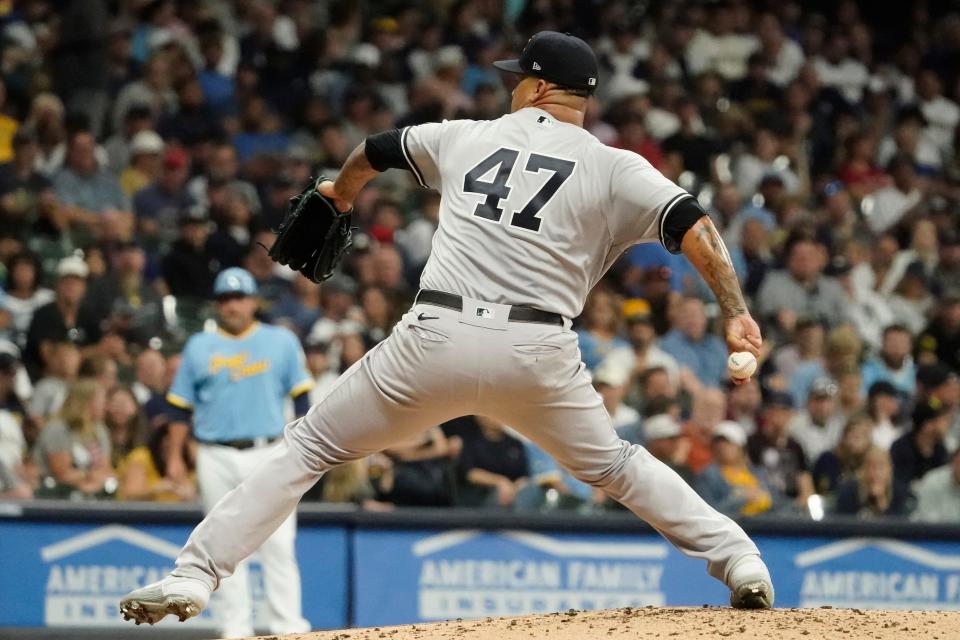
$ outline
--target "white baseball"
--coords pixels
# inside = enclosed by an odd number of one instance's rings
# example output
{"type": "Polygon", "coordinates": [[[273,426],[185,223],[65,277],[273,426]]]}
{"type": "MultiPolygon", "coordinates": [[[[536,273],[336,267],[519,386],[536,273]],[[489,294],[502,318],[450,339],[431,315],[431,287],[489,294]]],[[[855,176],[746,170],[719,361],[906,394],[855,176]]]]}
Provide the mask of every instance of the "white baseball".
{"type": "Polygon", "coordinates": [[[753,375],[757,368],[757,361],[754,355],[748,352],[734,352],[728,357],[727,366],[731,377],[735,379],[743,379],[748,378],[753,375]]]}

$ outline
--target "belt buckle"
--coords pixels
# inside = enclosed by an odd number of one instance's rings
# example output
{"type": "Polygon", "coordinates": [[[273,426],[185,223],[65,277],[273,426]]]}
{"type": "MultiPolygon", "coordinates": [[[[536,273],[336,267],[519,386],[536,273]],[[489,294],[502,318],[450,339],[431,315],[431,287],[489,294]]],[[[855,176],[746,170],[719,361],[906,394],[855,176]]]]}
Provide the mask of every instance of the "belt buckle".
{"type": "Polygon", "coordinates": [[[267,446],[269,442],[268,438],[264,437],[257,437],[253,439],[253,448],[259,449],[267,446]]]}

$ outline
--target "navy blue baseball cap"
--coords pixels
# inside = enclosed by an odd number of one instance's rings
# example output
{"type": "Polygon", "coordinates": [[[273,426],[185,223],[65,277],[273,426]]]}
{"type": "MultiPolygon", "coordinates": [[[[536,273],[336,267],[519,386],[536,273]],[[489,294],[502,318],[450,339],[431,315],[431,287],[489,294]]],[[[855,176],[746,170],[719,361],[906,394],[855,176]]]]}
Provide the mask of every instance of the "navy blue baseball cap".
{"type": "Polygon", "coordinates": [[[248,271],[238,267],[233,267],[220,272],[215,279],[214,288],[214,297],[236,295],[251,296],[256,295],[257,291],[256,281],[248,271]]]}
{"type": "Polygon", "coordinates": [[[541,78],[564,87],[592,92],[596,89],[598,77],[598,64],[596,56],[590,46],[580,38],[567,34],[551,31],[541,31],[530,38],[518,59],[495,61],[494,66],[502,71],[541,78]]]}

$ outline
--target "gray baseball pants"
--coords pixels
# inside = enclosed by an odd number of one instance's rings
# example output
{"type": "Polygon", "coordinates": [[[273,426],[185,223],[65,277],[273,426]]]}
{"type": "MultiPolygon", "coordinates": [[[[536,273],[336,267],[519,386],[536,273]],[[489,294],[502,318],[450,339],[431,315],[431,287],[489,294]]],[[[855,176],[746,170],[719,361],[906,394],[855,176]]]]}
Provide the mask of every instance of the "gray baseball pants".
{"type": "Polygon", "coordinates": [[[686,555],[707,560],[709,575],[726,582],[728,568],[741,556],[759,553],[755,545],[735,522],[710,507],[674,472],[642,448],[619,439],[580,359],[577,335],[566,326],[505,321],[510,307],[465,299],[463,312],[419,303],[403,316],[390,335],[341,376],[329,393],[302,418],[287,425],[282,445],[236,488],[222,498],[195,529],[177,559],[174,575],[202,579],[212,590],[267,539],[293,511],[304,493],[331,467],[378,452],[425,429],[463,415],[485,415],[503,422],[535,442],[580,480],[600,488],[651,525],[686,555]]]}

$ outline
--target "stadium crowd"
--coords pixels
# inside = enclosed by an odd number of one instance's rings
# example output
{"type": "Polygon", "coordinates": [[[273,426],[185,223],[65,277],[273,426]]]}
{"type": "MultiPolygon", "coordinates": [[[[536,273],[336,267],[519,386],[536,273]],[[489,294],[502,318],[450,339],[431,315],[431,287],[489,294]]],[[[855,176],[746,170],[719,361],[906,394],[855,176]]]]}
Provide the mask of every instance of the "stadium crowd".
{"type": "MultiPolygon", "coordinates": [[[[439,197],[402,172],[383,173],[355,204],[356,242],[341,272],[321,286],[275,266],[263,249],[291,199],[313,174],[333,175],[350,150],[372,132],[447,118],[495,119],[509,106],[509,85],[490,63],[517,51],[531,33],[548,28],[587,38],[599,55],[603,71],[585,126],[604,143],[635,151],[697,197],[721,229],[765,339],[760,371],[749,385],[729,384],[715,301],[687,260],[651,243],[630,248],[597,286],[576,323],[583,360],[618,432],[676,469],[713,505],[732,516],[837,514],[960,522],[960,15],[922,1],[878,8],[848,0],[833,3],[769,2],[478,0],[313,3],[302,0],[17,0],[0,4],[0,282],[0,497],[195,501],[194,483],[166,478],[168,390],[185,337],[215,323],[210,302],[213,278],[224,268],[242,265],[258,282],[263,320],[287,326],[301,338],[318,400],[339,374],[385,337],[412,299],[438,223],[439,197]]],[[[308,498],[386,509],[396,505],[462,505],[509,509],[617,509],[506,426],[479,415],[434,426],[422,438],[330,472],[308,498]]]]}

